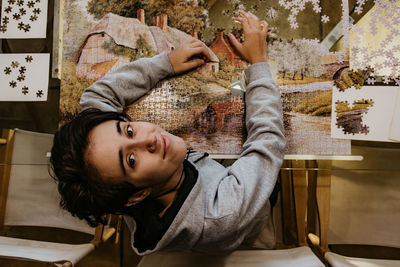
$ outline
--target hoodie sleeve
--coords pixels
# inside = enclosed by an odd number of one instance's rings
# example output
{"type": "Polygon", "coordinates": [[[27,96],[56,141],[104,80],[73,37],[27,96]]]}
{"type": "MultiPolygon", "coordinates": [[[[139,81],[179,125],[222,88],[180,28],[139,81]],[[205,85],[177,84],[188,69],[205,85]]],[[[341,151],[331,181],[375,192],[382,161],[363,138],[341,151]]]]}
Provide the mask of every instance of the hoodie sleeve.
{"type": "Polygon", "coordinates": [[[283,160],[285,144],[282,109],[280,95],[278,88],[273,81],[269,69],[268,62],[252,64],[245,72],[248,82],[246,93],[246,125],[248,136],[239,159],[227,169],[227,175],[219,181],[212,195],[207,197],[206,217],[208,220],[203,238],[216,243],[221,250],[223,244],[226,250],[233,249],[241,243],[251,233],[254,220],[268,214],[267,203],[272,192],[283,160]],[[225,229],[218,235],[213,234],[217,229],[225,229]]]}
{"type": "Polygon", "coordinates": [[[173,74],[173,69],[170,63],[167,53],[162,53],[151,58],[142,58],[127,64],[107,74],[102,78],[95,82],[89,87],[85,89],[80,99],[80,103],[82,110],[90,108],[97,108],[103,111],[115,111],[122,112],[124,108],[144,95],[151,89],[155,87],[158,82],[168,76],[173,74]]]}
{"type": "Polygon", "coordinates": [[[244,196],[241,207],[241,215],[249,215],[249,213],[256,213],[258,209],[262,207],[269,198],[275,185],[278,174],[282,164],[286,142],[284,134],[283,115],[281,100],[278,88],[272,79],[269,68],[269,64],[265,62],[252,65],[245,71],[248,82],[248,86],[246,92],[246,127],[248,134],[247,139],[243,145],[243,149],[239,159],[233,164],[229,172],[235,178],[240,185],[243,181],[244,196]]]}

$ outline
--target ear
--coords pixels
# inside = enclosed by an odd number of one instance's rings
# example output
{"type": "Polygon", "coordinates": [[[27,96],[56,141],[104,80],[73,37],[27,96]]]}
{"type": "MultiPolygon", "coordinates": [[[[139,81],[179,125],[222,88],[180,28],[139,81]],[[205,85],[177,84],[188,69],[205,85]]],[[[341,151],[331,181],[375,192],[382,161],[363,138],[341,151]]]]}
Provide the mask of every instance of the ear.
{"type": "Polygon", "coordinates": [[[149,187],[144,189],[143,189],[135,193],[130,197],[125,205],[125,207],[129,207],[134,205],[140,202],[146,198],[151,192],[151,188],[149,187]]]}

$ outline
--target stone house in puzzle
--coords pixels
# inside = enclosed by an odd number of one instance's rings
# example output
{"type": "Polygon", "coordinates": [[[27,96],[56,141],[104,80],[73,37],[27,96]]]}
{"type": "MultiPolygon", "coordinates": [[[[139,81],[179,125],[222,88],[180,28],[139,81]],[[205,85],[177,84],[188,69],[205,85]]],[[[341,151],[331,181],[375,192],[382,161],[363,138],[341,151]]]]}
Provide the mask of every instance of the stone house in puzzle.
{"type": "MultiPolygon", "coordinates": [[[[89,79],[99,79],[108,72],[117,68],[129,62],[129,56],[117,55],[106,48],[107,43],[114,43],[118,46],[132,49],[136,49],[138,40],[143,39],[156,53],[169,52],[186,40],[193,37],[192,36],[174,28],[168,26],[168,20],[167,15],[153,17],[154,26],[149,26],[145,24],[144,10],[139,9],[137,13],[137,18],[128,18],[109,13],[103,17],[93,29],[89,33],[82,43],[75,57],[76,69],[76,73],[78,77],[85,77],[89,79]]],[[[219,72],[219,58],[209,49],[211,57],[211,61],[206,63],[205,66],[201,67],[200,71],[208,71],[219,72]]]]}

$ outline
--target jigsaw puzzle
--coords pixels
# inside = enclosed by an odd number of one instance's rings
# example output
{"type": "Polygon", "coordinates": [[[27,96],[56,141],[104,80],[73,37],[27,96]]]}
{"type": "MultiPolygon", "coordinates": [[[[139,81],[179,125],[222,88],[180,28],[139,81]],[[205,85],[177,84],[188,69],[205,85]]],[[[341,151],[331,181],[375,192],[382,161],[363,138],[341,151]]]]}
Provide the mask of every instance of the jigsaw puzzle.
{"type": "Polygon", "coordinates": [[[243,101],[245,86],[243,71],[247,66],[233,49],[226,36],[230,31],[240,39],[242,35],[240,25],[231,20],[241,9],[251,11],[271,25],[268,40],[271,69],[281,92],[284,111],[285,134],[288,140],[286,154],[319,154],[326,155],[350,153],[350,141],[330,138],[332,95],[332,88],[338,72],[349,64],[343,51],[330,51],[320,43],[331,28],[341,21],[344,8],[334,0],[315,1],[311,0],[292,1],[286,0],[253,0],[249,1],[231,0],[187,1],[183,0],[169,1],[111,1],[87,0],[66,0],[64,11],[63,65],[60,104],[60,112],[62,123],[72,119],[79,111],[78,99],[85,88],[108,72],[128,62],[141,57],[148,57],[174,48],[188,38],[200,38],[209,48],[213,59],[202,67],[188,74],[163,81],[147,95],[125,110],[133,119],[150,121],[181,137],[196,150],[217,154],[239,154],[246,135],[244,124],[244,105],[243,101]]]}

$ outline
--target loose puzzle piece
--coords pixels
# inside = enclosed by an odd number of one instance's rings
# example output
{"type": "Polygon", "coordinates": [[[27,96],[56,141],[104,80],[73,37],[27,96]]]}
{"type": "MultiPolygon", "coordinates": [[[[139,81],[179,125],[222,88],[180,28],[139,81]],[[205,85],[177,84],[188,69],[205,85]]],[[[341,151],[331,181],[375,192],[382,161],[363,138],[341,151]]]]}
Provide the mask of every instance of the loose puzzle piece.
{"type": "MultiPolygon", "coordinates": [[[[307,2],[311,4],[313,8],[313,11],[318,14],[321,13],[322,9],[320,3],[320,1],[310,0],[279,0],[279,5],[286,9],[290,12],[288,19],[291,28],[296,29],[300,26],[299,25],[296,18],[299,13],[300,12],[305,10],[306,8],[307,2]]],[[[324,24],[325,23],[329,21],[329,17],[325,14],[321,16],[321,20],[324,24]]]]}

